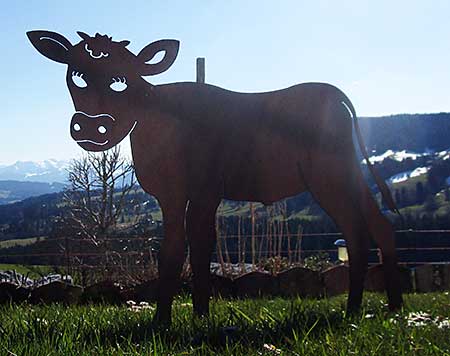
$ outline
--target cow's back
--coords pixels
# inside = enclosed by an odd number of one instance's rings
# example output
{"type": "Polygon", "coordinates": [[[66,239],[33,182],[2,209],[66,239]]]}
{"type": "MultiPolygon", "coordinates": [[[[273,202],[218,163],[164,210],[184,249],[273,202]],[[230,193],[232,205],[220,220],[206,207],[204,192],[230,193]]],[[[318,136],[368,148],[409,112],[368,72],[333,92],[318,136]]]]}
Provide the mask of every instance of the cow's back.
{"type": "Polygon", "coordinates": [[[309,152],[324,150],[335,151],[351,142],[351,121],[345,107],[338,102],[341,93],[338,89],[330,85],[318,83],[307,83],[276,91],[263,93],[239,93],[225,90],[211,85],[194,83],[177,83],[156,87],[161,96],[161,107],[184,124],[187,155],[190,179],[198,192],[202,192],[205,186],[215,182],[219,187],[224,198],[239,200],[253,200],[271,202],[300,192],[304,188],[296,162],[305,161],[309,152]],[[336,115],[337,111],[343,115],[336,115]]]}

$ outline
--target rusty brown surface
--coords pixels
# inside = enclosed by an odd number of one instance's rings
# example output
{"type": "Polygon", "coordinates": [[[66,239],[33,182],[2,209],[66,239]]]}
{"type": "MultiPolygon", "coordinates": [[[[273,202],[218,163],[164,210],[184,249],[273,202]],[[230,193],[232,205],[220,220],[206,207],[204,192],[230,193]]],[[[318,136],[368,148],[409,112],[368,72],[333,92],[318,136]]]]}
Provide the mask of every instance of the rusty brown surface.
{"type": "MultiPolygon", "coordinates": [[[[80,32],[83,41],[73,46],[64,36],[48,31],[32,31],[27,34],[35,48],[49,59],[68,65],[66,80],[75,108],[70,127],[71,136],[84,150],[101,151],[113,147],[129,134],[137,177],[143,189],[157,198],[163,212],[165,235],[160,254],[160,285],[158,297],[157,320],[169,321],[172,299],[175,293],[184,256],[186,235],[190,246],[193,274],[193,309],[199,314],[208,313],[209,288],[209,263],[215,240],[215,213],[221,199],[255,201],[268,204],[308,190],[344,233],[350,258],[350,287],[348,309],[358,308],[361,302],[370,238],[374,239],[382,251],[385,267],[386,285],[390,308],[397,308],[402,304],[392,226],[380,211],[362,175],[351,134],[354,125],[360,146],[364,148],[358,128],[358,123],[353,105],[344,93],[334,86],[324,83],[304,83],[280,90],[261,93],[239,93],[202,83],[184,82],[153,86],[141,77],[161,73],[172,65],[178,53],[179,41],[163,40],[151,43],[135,55],[126,48],[129,41],[113,41],[110,37],[98,35],[92,37],[80,32]],[[147,64],[159,50],[166,53],[158,63],[147,64]]],[[[380,178],[375,177],[386,202],[395,211],[389,191],[380,178]]]]}
{"type": "Polygon", "coordinates": [[[349,269],[347,265],[342,264],[337,266],[334,266],[326,270],[321,273],[324,282],[325,288],[325,293],[327,297],[330,297],[349,292],[349,269]]]}
{"type": "Polygon", "coordinates": [[[320,272],[311,270],[311,269],[300,267],[295,267],[282,272],[277,275],[279,286],[279,291],[281,295],[288,297],[298,296],[303,297],[321,297],[324,293],[324,284],[320,272]]]}

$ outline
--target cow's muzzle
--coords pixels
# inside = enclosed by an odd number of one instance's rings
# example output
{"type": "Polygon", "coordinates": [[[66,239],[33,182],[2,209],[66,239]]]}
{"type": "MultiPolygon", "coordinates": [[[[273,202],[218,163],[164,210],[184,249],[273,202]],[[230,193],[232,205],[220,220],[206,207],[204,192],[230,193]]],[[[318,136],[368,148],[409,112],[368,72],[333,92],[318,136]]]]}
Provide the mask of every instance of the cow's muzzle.
{"type": "Polygon", "coordinates": [[[112,129],[115,120],[114,117],[108,114],[103,114],[91,115],[81,111],[77,111],[72,117],[70,130],[72,138],[79,144],[86,143],[90,145],[104,146],[109,143],[112,129]]]}

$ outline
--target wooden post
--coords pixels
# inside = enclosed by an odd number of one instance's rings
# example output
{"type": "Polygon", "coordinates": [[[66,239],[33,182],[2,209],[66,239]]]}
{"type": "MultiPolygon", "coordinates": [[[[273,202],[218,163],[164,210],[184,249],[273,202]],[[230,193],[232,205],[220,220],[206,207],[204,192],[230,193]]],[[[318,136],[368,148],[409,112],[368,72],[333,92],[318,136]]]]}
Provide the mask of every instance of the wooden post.
{"type": "Polygon", "coordinates": [[[252,269],[255,269],[256,263],[256,255],[255,226],[255,211],[254,206],[252,202],[250,202],[251,225],[251,244],[252,264],[252,269]]]}
{"type": "Polygon", "coordinates": [[[196,82],[199,83],[205,83],[205,58],[197,58],[196,61],[196,82]]]}

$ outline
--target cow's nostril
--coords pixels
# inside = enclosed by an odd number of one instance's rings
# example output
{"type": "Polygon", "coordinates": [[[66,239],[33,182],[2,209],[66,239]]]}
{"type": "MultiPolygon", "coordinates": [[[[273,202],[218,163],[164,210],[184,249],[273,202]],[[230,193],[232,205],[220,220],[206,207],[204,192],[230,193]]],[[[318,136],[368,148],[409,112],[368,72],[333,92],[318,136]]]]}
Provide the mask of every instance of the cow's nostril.
{"type": "Polygon", "coordinates": [[[81,126],[77,123],[76,122],[73,126],[73,129],[76,131],[80,131],[81,130],[81,126]]]}
{"type": "Polygon", "coordinates": [[[105,134],[107,131],[106,127],[102,126],[99,126],[98,128],[98,132],[102,134],[105,134]]]}

